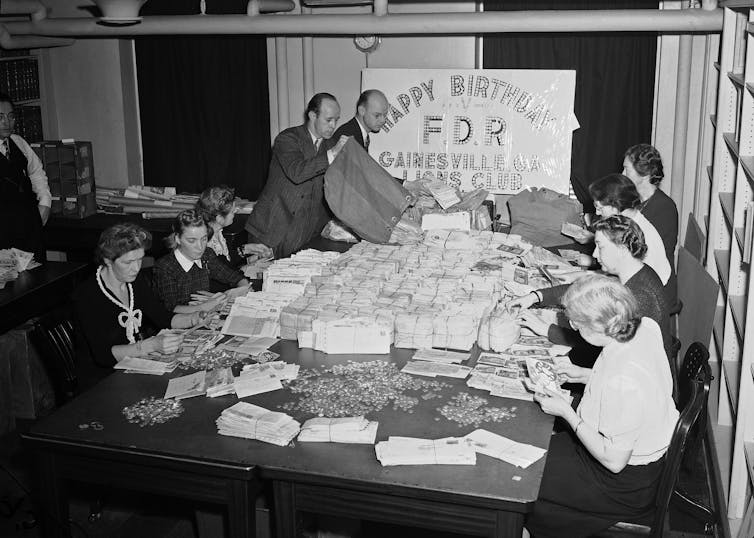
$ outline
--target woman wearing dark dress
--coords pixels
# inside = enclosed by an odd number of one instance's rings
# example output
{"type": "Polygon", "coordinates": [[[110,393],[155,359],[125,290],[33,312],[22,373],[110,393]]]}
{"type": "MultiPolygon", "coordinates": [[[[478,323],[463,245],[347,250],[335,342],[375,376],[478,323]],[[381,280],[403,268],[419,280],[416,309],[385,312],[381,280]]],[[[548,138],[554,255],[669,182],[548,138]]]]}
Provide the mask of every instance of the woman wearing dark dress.
{"type": "Polygon", "coordinates": [[[674,307],[677,301],[677,282],[675,268],[675,252],[677,243],[679,219],[676,203],[658,187],[664,176],[664,172],[661,157],[657,149],[648,144],[638,144],[629,148],[624,155],[623,168],[623,174],[629,178],[635,184],[642,203],[640,210],[650,223],[655,227],[663,241],[667,258],[670,264],[672,271],[668,288],[670,297],[671,307],[674,307]]]}
{"type": "Polygon", "coordinates": [[[533,510],[526,520],[526,527],[534,538],[590,536],[619,521],[645,522],[652,514],[664,460],[678,417],[672,394],[672,381],[668,362],[664,360],[660,330],[652,319],[638,317],[635,299],[627,288],[614,279],[593,273],[574,282],[563,298],[568,318],[584,339],[603,350],[591,370],[568,364],[555,368],[568,382],[585,384],[584,395],[575,411],[567,399],[556,393],[536,394],[535,399],[546,413],[560,417],[568,424],[568,431],[555,434],[551,440],[538,497],[533,510]]]}
{"type": "MultiPolygon", "coordinates": [[[[666,353],[671,356],[672,339],[670,332],[669,307],[662,283],[656,273],[641,260],[647,249],[643,233],[634,220],[622,215],[615,215],[598,220],[594,225],[595,237],[595,248],[594,255],[600,262],[604,271],[613,275],[633,293],[638,305],[638,316],[653,319],[660,328],[666,353]]],[[[578,356],[572,354],[571,359],[583,366],[590,366],[598,354],[591,347],[582,345],[582,340],[572,328],[555,325],[544,324],[537,315],[524,311],[522,314],[523,322],[536,332],[547,336],[556,343],[578,346],[578,356]]],[[[544,288],[510,301],[508,306],[518,306],[526,309],[538,302],[547,306],[561,304],[569,284],[548,288],[544,288]]]]}
{"type": "Polygon", "coordinates": [[[94,363],[103,367],[110,367],[127,356],[134,357],[144,356],[153,351],[171,353],[177,350],[183,337],[179,335],[168,333],[145,338],[144,328],[148,324],[152,329],[185,328],[193,326],[202,319],[202,314],[170,314],[156,297],[148,283],[140,274],[142,260],[151,243],[151,234],[139,226],[129,223],[113,225],[101,233],[96,250],[96,258],[100,265],[93,276],[81,284],[73,293],[73,305],[77,328],[94,363]]]}
{"type": "Polygon", "coordinates": [[[167,310],[178,313],[189,313],[199,311],[209,312],[225,301],[246,294],[249,290],[250,283],[241,272],[220,261],[214,251],[207,247],[212,231],[201,213],[193,208],[181,212],[173,223],[173,233],[169,238],[172,252],[159,259],[155,265],[155,290],[167,310]],[[225,292],[212,294],[210,288],[210,281],[216,281],[222,285],[225,292]]]}

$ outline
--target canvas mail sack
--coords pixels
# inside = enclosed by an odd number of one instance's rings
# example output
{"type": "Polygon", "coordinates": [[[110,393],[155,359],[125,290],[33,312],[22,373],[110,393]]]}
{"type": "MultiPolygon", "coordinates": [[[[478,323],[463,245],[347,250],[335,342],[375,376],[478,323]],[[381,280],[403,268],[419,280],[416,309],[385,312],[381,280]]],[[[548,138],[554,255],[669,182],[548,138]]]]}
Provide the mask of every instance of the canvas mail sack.
{"type": "Polygon", "coordinates": [[[546,188],[534,188],[530,190],[524,190],[507,200],[511,219],[511,233],[519,235],[530,242],[545,247],[568,244],[572,242],[569,238],[561,234],[561,228],[564,221],[580,225],[583,208],[581,203],[562,194],[546,188]]]}
{"type": "Polygon", "coordinates": [[[375,243],[387,243],[395,226],[400,220],[411,199],[411,195],[356,142],[352,138],[344,146],[326,172],[324,189],[327,202],[335,216],[363,239],[375,243]]]}

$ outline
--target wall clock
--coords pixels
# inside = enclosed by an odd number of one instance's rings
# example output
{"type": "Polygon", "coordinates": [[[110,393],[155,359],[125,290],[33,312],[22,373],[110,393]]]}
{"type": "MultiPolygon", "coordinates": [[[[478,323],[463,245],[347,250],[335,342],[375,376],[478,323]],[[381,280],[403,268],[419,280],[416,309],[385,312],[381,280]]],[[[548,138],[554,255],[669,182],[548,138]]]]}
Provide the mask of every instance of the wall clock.
{"type": "Polygon", "coordinates": [[[353,40],[356,48],[360,51],[366,53],[372,52],[377,49],[381,41],[381,37],[374,35],[368,35],[366,36],[355,36],[353,40]]]}

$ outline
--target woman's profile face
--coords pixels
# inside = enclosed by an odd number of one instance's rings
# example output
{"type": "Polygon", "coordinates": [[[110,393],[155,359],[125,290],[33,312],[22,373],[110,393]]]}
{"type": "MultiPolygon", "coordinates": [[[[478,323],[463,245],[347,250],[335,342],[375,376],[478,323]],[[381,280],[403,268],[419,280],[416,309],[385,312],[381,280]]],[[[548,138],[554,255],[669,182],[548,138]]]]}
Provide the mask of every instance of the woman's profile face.
{"type": "Polygon", "coordinates": [[[595,248],[593,256],[601,265],[603,270],[610,274],[617,275],[620,268],[623,256],[622,257],[624,247],[618,245],[613,242],[601,231],[597,231],[595,235],[595,248]]]}
{"type": "Polygon", "coordinates": [[[599,217],[605,218],[611,216],[617,215],[621,212],[616,207],[608,205],[604,205],[600,202],[595,200],[594,202],[595,212],[599,217]]]}
{"type": "Polygon", "coordinates": [[[634,184],[638,186],[642,181],[646,178],[637,172],[635,168],[633,163],[627,155],[623,162],[623,169],[622,174],[629,178],[634,184]]]}
{"type": "Polygon", "coordinates": [[[216,220],[221,227],[222,228],[228,227],[233,223],[235,215],[237,211],[236,206],[234,202],[228,214],[224,216],[220,215],[216,215],[216,220]]]}
{"type": "Polygon", "coordinates": [[[185,257],[192,261],[200,259],[206,249],[208,238],[207,226],[192,226],[185,228],[181,234],[177,236],[177,247],[185,257]]]}
{"type": "Polygon", "coordinates": [[[105,263],[110,269],[118,281],[125,283],[130,283],[135,280],[141,268],[145,252],[143,248],[139,248],[128,252],[113,260],[105,260],[105,263]]]}

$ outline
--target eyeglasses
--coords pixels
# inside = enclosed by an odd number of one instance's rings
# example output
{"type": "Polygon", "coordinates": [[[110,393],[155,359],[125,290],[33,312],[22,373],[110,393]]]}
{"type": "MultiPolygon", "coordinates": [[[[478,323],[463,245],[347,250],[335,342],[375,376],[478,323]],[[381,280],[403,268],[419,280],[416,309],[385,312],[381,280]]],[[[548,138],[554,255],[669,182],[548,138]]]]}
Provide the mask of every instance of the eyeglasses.
{"type": "Polygon", "coordinates": [[[0,122],[8,120],[6,121],[10,122],[15,121],[16,117],[14,113],[12,112],[7,114],[1,113],[0,114],[0,122]]]}

